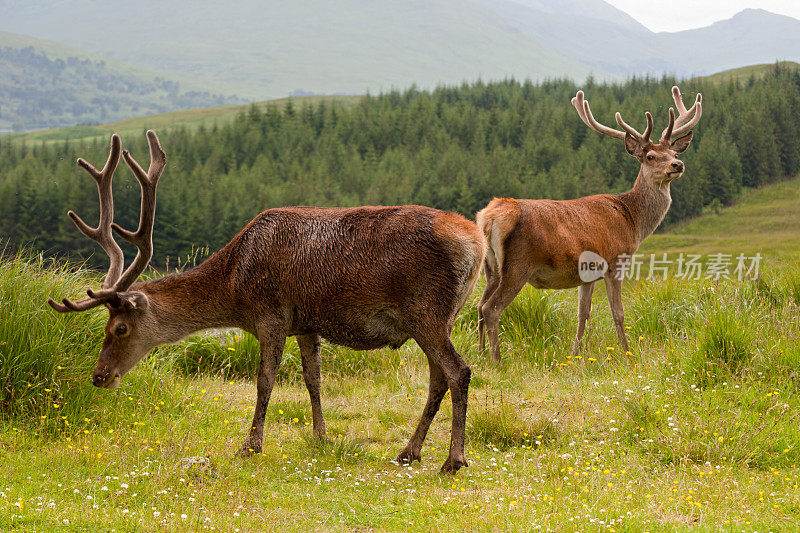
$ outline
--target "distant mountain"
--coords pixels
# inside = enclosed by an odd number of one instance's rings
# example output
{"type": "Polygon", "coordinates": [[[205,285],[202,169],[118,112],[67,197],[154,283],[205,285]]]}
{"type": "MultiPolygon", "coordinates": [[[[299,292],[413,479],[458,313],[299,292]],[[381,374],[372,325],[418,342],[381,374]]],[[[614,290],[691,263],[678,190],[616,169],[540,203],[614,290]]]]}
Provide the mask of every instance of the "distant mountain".
{"type": "Polygon", "coordinates": [[[607,77],[605,73],[550,50],[533,37],[515,30],[494,11],[475,2],[460,0],[307,0],[292,2],[245,0],[227,3],[214,0],[142,0],[126,3],[124,9],[114,8],[115,3],[102,0],[0,0],[0,28],[50,39],[141,66],[181,76],[191,76],[205,80],[210,86],[255,98],[280,97],[297,91],[316,93],[361,93],[417,84],[426,87],[481,78],[496,79],[512,76],[537,80],[561,75],[582,79],[592,72],[599,77],[607,77]]]}
{"type": "Polygon", "coordinates": [[[19,131],[29,129],[46,128],[84,123],[97,123],[172,110],[241,102],[241,100],[203,91],[183,91],[178,83],[161,75],[92,57],[84,53],[50,42],[39,41],[25,36],[0,32],[0,131],[19,131]]]}
{"type": "Polygon", "coordinates": [[[491,8],[510,25],[525,35],[534,36],[539,42],[558,53],[579,61],[600,71],[609,72],[619,77],[648,74],[659,75],[666,73],[681,76],[701,75],[758,63],[769,63],[778,60],[800,60],[800,20],[760,10],[746,9],[728,20],[721,21],[707,27],[687,31],[654,33],[637,23],[632,25],[629,17],[601,0],[569,0],[562,2],[555,0],[476,0],[491,8]]]}
{"type": "MultiPolygon", "coordinates": [[[[629,30],[639,32],[650,32],[647,28],[625,12],[602,0],[512,0],[517,4],[535,10],[546,13],[571,16],[576,16],[608,22],[629,30]]],[[[497,4],[497,0],[485,0],[489,4],[497,4]]]]}
{"type": "Polygon", "coordinates": [[[160,78],[192,81],[204,89],[256,100],[299,94],[360,94],[416,85],[426,88],[480,78],[492,80],[511,76],[536,80],[565,76],[580,82],[590,74],[602,81],[646,74],[703,75],[731,68],[780,60],[800,61],[800,21],[760,10],[746,10],[729,19],[701,29],[671,33],[654,33],[623,12],[602,0],[305,0],[295,2],[251,0],[224,3],[212,0],[140,0],[123,4],[112,0],[0,0],[0,28],[53,40],[159,73],[160,78]]]}
{"type": "Polygon", "coordinates": [[[718,22],[703,28],[673,33],[657,33],[656,46],[667,51],[674,57],[670,63],[673,67],[672,71],[686,75],[709,74],[720,70],[779,60],[800,61],[800,20],[759,9],[746,9],[730,19],[718,22]]]}

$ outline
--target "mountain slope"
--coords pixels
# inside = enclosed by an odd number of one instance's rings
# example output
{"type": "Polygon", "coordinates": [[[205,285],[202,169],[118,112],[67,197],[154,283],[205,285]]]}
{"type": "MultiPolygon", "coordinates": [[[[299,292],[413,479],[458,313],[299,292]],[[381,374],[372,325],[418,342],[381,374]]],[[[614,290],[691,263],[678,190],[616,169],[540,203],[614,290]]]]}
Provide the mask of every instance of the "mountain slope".
{"type": "Polygon", "coordinates": [[[537,79],[567,75],[580,80],[593,71],[596,76],[604,77],[604,73],[561,55],[538,43],[534,37],[517,32],[492,10],[474,3],[457,0],[388,0],[378,3],[367,0],[310,0],[290,3],[247,0],[228,5],[206,0],[192,2],[149,0],[128,4],[125,10],[108,9],[107,3],[96,0],[75,0],[66,4],[52,0],[0,0],[0,27],[54,40],[164,72],[201,77],[218,88],[255,98],[285,96],[294,91],[321,93],[361,93],[417,84],[428,87],[441,83],[456,83],[477,78],[496,79],[512,75],[537,79]],[[158,24],[146,23],[157,16],[158,24]]]}
{"type": "MultiPolygon", "coordinates": [[[[602,0],[513,0],[514,3],[546,13],[583,17],[601,21],[609,22],[628,30],[649,33],[648,29],[631,16],[623,11],[602,0]]],[[[486,0],[492,3],[497,3],[491,0],[486,0]]]]}
{"type": "Polygon", "coordinates": [[[666,73],[681,76],[704,75],[722,70],[760,63],[771,63],[777,60],[800,60],[800,20],[760,10],[744,10],[732,18],[703,28],[671,33],[654,33],[641,26],[632,26],[624,16],[614,21],[613,11],[600,9],[596,4],[606,4],[598,0],[570,0],[565,7],[553,6],[553,0],[478,0],[492,9],[510,25],[522,33],[535,37],[538,41],[556,52],[601,70],[622,77],[649,74],[657,76],[666,73]]]}
{"type": "Polygon", "coordinates": [[[721,21],[704,28],[673,33],[657,33],[656,47],[668,51],[673,55],[672,71],[684,75],[709,74],[716,71],[778,60],[800,61],[800,20],[758,9],[747,9],[727,20],[721,21]]]}
{"type": "Polygon", "coordinates": [[[24,36],[0,32],[0,130],[18,130],[108,121],[171,110],[223,104],[239,101],[202,91],[183,92],[179,84],[162,76],[98,59],[53,43],[40,41],[24,36]]]}

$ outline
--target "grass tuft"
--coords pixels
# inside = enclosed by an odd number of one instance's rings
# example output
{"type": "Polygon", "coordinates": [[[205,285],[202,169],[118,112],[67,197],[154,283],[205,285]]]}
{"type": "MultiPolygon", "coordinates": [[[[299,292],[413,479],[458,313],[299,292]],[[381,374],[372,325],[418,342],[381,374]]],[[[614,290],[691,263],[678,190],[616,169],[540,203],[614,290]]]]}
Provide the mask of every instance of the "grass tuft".
{"type": "Polygon", "coordinates": [[[497,408],[489,409],[475,409],[468,418],[468,436],[471,442],[477,442],[495,447],[501,450],[506,450],[517,447],[537,448],[541,446],[546,446],[555,440],[558,434],[558,428],[548,419],[543,417],[533,420],[524,418],[520,415],[518,410],[508,405],[503,405],[497,408]]]}

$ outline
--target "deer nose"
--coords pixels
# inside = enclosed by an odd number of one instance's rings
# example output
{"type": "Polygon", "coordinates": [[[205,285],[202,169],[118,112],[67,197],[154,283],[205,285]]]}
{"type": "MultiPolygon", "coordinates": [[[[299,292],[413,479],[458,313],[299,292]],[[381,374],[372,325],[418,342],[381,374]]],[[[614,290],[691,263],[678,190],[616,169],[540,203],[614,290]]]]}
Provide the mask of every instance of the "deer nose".
{"type": "Polygon", "coordinates": [[[95,375],[94,373],[92,380],[92,384],[97,387],[101,387],[104,381],[104,376],[98,373],[96,373],[95,375]]]}
{"type": "Polygon", "coordinates": [[[679,161],[677,161],[672,163],[672,166],[676,172],[681,172],[684,170],[684,166],[683,162],[679,161]]]}

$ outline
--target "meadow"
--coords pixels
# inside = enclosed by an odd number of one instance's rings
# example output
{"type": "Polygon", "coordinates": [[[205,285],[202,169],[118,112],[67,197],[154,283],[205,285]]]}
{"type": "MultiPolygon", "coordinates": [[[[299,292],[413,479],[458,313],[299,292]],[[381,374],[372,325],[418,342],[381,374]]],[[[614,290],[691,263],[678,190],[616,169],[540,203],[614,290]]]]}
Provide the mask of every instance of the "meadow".
{"type": "Polygon", "coordinates": [[[684,249],[710,253],[763,253],[759,279],[644,279],[627,283],[623,294],[631,353],[620,353],[603,289],[599,286],[582,353],[572,358],[569,348],[577,324],[577,292],[526,289],[506,311],[500,326],[504,361],[496,366],[477,347],[477,289],[460,315],[452,338],[473,369],[468,417],[468,467],[451,477],[437,473],[449,445],[450,409],[448,394],[427,438],[422,463],[400,467],[392,461],[409,437],[425,403],[428,381],[425,358],[412,340],[400,349],[359,352],[323,344],[323,406],[330,438],[314,440],[296,343],[290,340],[268,412],[263,454],[243,460],[233,454],[246,435],[255,397],[256,340],[237,331],[197,336],[150,354],[113,390],[94,389],[89,380],[101,345],[104,310],[63,316],[48,309],[45,298],[74,294],[96,282],[93,272],[31,254],[3,255],[0,272],[0,530],[57,531],[470,530],[648,531],[795,530],[800,519],[800,394],[800,282],[796,222],[800,208],[799,179],[748,192],[738,204],[680,225],[645,242],[644,252],[676,254],[684,249]]]}

